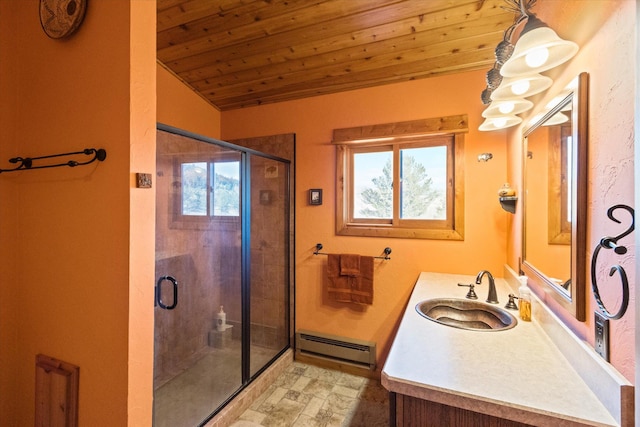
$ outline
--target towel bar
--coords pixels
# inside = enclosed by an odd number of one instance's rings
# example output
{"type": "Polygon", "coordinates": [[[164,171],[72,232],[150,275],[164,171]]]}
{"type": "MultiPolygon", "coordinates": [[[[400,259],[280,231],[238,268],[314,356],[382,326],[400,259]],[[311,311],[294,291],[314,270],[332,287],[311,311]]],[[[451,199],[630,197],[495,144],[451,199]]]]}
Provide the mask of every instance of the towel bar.
{"type": "Polygon", "coordinates": [[[72,167],[87,165],[97,160],[101,162],[106,159],[106,150],[104,149],[87,148],[81,151],[57,154],[34,157],[16,157],[9,159],[9,162],[13,164],[18,164],[15,168],[9,169],[0,169],[0,173],[10,172],[22,170],[32,170],[37,169],[61,167],[65,166],[72,167]],[[93,155],[93,158],[85,161],[69,160],[67,162],[41,165],[34,165],[33,162],[38,160],[62,157],[73,156],[75,155],[93,155]]]}
{"type": "MultiPolygon", "coordinates": [[[[392,259],[388,256],[391,254],[392,250],[390,247],[385,247],[383,253],[384,251],[384,256],[375,256],[372,258],[379,259],[388,260],[392,259]]],[[[315,251],[312,253],[315,255],[328,255],[328,253],[319,252],[323,249],[323,245],[321,243],[317,243],[315,247],[315,251]]]]}

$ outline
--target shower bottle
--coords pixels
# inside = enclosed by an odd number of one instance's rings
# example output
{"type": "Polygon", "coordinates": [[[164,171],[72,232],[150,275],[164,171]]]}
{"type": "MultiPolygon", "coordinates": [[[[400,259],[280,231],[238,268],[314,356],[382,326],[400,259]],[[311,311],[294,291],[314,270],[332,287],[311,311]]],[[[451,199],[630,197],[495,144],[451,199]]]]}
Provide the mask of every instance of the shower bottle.
{"type": "Polygon", "coordinates": [[[220,307],[220,311],[217,313],[217,317],[216,328],[219,331],[224,331],[226,328],[226,314],[223,309],[223,308],[222,304],[220,307]]]}

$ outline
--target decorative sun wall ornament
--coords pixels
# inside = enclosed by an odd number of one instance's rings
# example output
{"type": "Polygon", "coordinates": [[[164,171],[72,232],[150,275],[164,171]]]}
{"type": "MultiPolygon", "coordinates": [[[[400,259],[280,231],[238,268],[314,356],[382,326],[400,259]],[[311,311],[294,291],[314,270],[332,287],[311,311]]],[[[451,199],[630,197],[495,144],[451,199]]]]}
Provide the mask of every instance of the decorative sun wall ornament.
{"type": "Polygon", "coordinates": [[[55,39],[59,39],[67,37],[74,33],[80,26],[84,18],[86,10],[87,0],[40,0],[40,5],[39,9],[41,26],[48,37],[55,39]]]}

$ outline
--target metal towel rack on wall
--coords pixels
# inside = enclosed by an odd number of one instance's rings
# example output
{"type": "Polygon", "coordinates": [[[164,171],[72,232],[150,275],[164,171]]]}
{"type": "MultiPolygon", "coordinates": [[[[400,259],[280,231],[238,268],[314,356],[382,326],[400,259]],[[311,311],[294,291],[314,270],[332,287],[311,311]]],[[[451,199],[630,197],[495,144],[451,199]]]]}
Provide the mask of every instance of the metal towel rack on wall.
{"type": "MultiPolygon", "coordinates": [[[[385,247],[383,253],[384,251],[384,256],[375,256],[372,258],[379,259],[388,260],[392,259],[388,256],[391,254],[392,250],[390,247],[385,247]]],[[[323,245],[321,243],[317,243],[315,247],[317,247],[316,248],[313,254],[316,255],[330,255],[327,253],[319,252],[323,249],[323,245]]]]}
{"type": "Polygon", "coordinates": [[[48,168],[61,167],[65,166],[72,167],[87,165],[97,160],[103,162],[106,158],[106,150],[102,149],[88,148],[81,151],[57,154],[35,157],[16,157],[9,159],[9,162],[18,165],[14,168],[10,169],[0,169],[0,173],[17,171],[22,170],[28,170],[48,168]],[[41,165],[37,166],[33,164],[34,161],[39,160],[58,157],[71,156],[74,155],[94,155],[91,159],[83,162],[72,160],[62,163],[41,165]]]}

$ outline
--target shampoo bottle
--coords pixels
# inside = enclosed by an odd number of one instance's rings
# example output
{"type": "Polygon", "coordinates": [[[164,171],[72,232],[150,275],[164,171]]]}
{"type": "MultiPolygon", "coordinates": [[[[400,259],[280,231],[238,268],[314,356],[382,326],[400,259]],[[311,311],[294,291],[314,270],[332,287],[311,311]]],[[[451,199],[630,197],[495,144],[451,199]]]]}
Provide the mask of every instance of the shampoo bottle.
{"type": "Polygon", "coordinates": [[[217,314],[217,318],[216,329],[219,331],[224,331],[226,328],[226,314],[223,309],[223,307],[221,304],[220,309],[220,310],[217,314]]]}
{"type": "Polygon", "coordinates": [[[532,312],[531,295],[530,290],[527,286],[527,276],[519,276],[520,283],[519,292],[519,310],[520,318],[524,321],[531,321],[532,312]]]}

